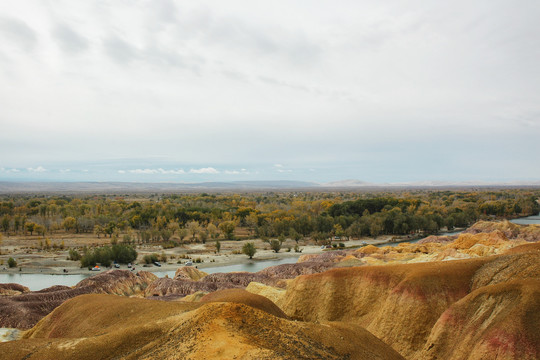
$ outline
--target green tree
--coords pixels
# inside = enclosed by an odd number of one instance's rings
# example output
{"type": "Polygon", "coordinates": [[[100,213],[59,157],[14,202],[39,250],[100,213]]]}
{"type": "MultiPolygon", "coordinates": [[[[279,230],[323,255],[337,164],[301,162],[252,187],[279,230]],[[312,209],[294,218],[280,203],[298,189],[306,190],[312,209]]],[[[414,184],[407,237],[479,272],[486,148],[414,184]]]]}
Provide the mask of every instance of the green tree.
{"type": "Polygon", "coordinates": [[[221,244],[219,240],[216,240],[215,246],[216,248],[217,253],[219,253],[221,248],[221,244]]]}
{"type": "Polygon", "coordinates": [[[282,246],[282,242],[278,240],[274,239],[270,241],[270,246],[272,250],[276,253],[278,253],[280,250],[282,246]]]}
{"type": "Polygon", "coordinates": [[[11,268],[13,268],[17,266],[17,263],[15,259],[11,257],[8,260],[8,266],[11,268]]]}
{"type": "Polygon", "coordinates": [[[242,248],[242,252],[246,255],[249,256],[250,259],[252,259],[256,252],[256,250],[255,246],[253,242],[247,242],[249,243],[245,243],[242,248]]]}
{"type": "Polygon", "coordinates": [[[104,233],[109,235],[109,237],[112,237],[112,235],[117,226],[116,227],[116,223],[112,221],[110,221],[106,226],[104,229],[104,233]]]}
{"type": "Polygon", "coordinates": [[[6,234],[9,230],[10,226],[10,217],[7,215],[5,215],[2,219],[2,224],[1,222],[2,229],[6,234]]]}
{"type": "Polygon", "coordinates": [[[302,235],[297,232],[294,228],[291,228],[289,231],[289,235],[298,245],[298,241],[302,238],[302,235]]]}
{"type": "Polygon", "coordinates": [[[95,225],[93,229],[94,234],[96,234],[99,239],[100,237],[100,235],[104,233],[103,227],[100,225],[95,225]]]}

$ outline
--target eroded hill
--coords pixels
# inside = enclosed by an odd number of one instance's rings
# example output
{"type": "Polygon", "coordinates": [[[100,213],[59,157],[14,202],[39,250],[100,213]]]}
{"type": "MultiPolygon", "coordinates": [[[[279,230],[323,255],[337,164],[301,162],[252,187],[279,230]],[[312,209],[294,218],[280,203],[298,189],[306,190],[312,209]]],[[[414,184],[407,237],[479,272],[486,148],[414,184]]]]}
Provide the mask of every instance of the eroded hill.
{"type": "Polygon", "coordinates": [[[107,295],[83,295],[67,301],[42,320],[19,341],[0,344],[0,351],[9,358],[40,359],[108,359],[112,358],[133,359],[345,359],[403,359],[400,355],[359,325],[336,322],[315,323],[292,321],[283,316],[275,316],[266,311],[274,306],[269,300],[242,290],[232,293],[219,295],[210,302],[193,303],[156,301],[107,295]],[[246,304],[257,304],[261,306],[254,307],[246,304]]]}
{"type": "MultiPolygon", "coordinates": [[[[174,278],[155,279],[150,276],[109,272],[81,282],[73,289],[62,287],[50,289],[41,295],[55,300],[43,312],[31,311],[33,323],[64,302],[28,332],[23,340],[0,344],[0,350],[12,358],[45,359],[84,358],[189,358],[256,358],[387,359],[404,357],[411,359],[539,359],[540,354],[540,238],[537,227],[516,226],[504,223],[479,223],[459,236],[430,238],[420,243],[381,247],[367,246],[359,249],[331,251],[318,255],[303,256],[297,264],[278,265],[256,273],[207,274],[189,267],[180,268],[174,278]],[[138,299],[107,295],[81,295],[87,292],[149,297],[138,299]]],[[[29,292],[24,287],[10,285],[3,288],[4,295],[0,300],[0,320],[24,318],[23,312],[11,314],[8,304],[23,303],[28,299],[39,300],[39,292],[29,292]]],[[[18,305],[21,312],[28,305],[18,305]]]]}

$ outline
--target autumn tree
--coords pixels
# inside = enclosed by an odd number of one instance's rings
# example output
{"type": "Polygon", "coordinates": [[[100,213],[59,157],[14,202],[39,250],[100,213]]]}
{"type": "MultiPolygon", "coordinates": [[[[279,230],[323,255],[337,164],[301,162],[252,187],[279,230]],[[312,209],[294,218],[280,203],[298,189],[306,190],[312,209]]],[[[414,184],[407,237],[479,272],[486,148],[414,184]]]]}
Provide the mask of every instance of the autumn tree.
{"type": "Polygon", "coordinates": [[[207,226],[207,231],[209,235],[212,239],[216,239],[217,238],[219,234],[218,229],[213,223],[209,223],[207,226]]]}
{"type": "Polygon", "coordinates": [[[73,217],[66,217],[62,223],[62,226],[65,230],[69,232],[69,231],[76,230],[77,226],[77,222],[75,218],[73,217]]]}
{"type": "Polygon", "coordinates": [[[192,238],[192,242],[195,242],[197,234],[199,233],[201,229],[200,224],[196,221],[191,221],[186,224],[186,228],[188,232],[191,236],[192,238]]]}
{"type": "Polygon", "coordinates": [[[37,223],[34,227],[34,231],[39,235],[44,236],[46,232],[46,230],[45,226],[38,224],[37,223]]]}
{"type": "Polygon", "coordinates": [[[178,234],[180,241],[184,241],[183,240],[188,234],[188,230],[186,228],[182,228],[178,230],[178,234]]]}
{"type": "Polygon", "coordinates": [[[29,231],[31,236],[32,235],[35,229],[36,224],[32,222],[29,222],[25,223],[25,229],[28,233],[29,231]]]}
{"type": "Polygon", "coordinates": [[[219,229],[223,232],[226,239],[230,239],[229,240],[234,238],[234,231],[236,227],[236,225],[234,221],[226,221],[219,224],[219,229]]]}
{"type": "Polygon", "coordinates": [[[100,235],[104,233],[103,227],[100,225],[95,225],[93,231],[95,235],[97,235],[98,238],[100,238],[100,235]]]}

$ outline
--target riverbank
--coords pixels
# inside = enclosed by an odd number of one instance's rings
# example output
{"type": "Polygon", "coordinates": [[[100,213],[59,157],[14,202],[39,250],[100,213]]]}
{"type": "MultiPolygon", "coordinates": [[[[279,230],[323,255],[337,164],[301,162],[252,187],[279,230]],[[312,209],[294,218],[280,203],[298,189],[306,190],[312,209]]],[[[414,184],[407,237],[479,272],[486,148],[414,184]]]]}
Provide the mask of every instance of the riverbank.
{"type": "MultiPolygon", "coordinates": [[[[321,246],[308,243],[300,246],[302,252],[294,252],[294,242],[290,240],[284,243],[280,252],[276,253],[269,249],[269,245],[261,240],[248,240],[255,243],[257,251],[252,260],[240,252],[245,241],[222,241],[222,249],[219,254],[213,248],[214,244],[191,244],[179,248],[163,249],[159,246],[140,246],[136,249],[139,253],[139,260],[133,264],[134,271],[165,272],[175,270],[179,267],[184,266],[187,261],[191,261],[200,269],[223,266],[236,265],[262,261],[277,260],[287,258],[296,258],[305,254],[318,254],[324,251],[321,246]],[[168,258],[168,262],[162,262],[162,266],[149,265],[145,266],[142,261],[142,256],[153,253],[163,254],[168,258]]],[[[88,275],[98,273],[80,267],[80,262],[67,260],[68,251],[45,252],[41,251],[28,253],[28,249],[12,249],[9,255],[4,253],[0,258],[4,265],[0,266],[0,274],[40,274],[57,275],[84,274],[88,275]],[[11,269],[7,267],[8,256],[16,259],[18,263],[17,267],[11,269]]],[[[389,244],[396,239],[391,236],[382,236],[375,239],[366,238],[356,240],[342,241],[347,247],[358,247],[365,243],[373,245],[389,244]]],[[[127,265],[122,264],[119,269],[128,269],[127,265]]],[[[109,269],[102,268],[101,272],[109,269]]]]}

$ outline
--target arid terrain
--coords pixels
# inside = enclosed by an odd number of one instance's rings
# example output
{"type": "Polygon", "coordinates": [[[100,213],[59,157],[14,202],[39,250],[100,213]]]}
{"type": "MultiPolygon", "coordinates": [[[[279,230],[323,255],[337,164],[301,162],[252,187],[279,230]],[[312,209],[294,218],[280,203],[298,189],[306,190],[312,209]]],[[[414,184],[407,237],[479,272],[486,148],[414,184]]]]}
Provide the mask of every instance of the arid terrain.
{"type": "MultiPolygon", "coordinates": [[[[253,261],[298,257],[304,254],[323,254],[323,249],[313,241],[301,240],[298,244],[301,252],[295,252],[294,248],[297,243],[289,239],[283,242],[281,251],[277,253],[271,250],[269,244],[259,239],[242,241],[232,240],[220,240],[221,248],[219,254],[216,250],[215,242],[210,241],[205,244],[197,243],[192,244],[188,243],[178,247],[167,249],[158,244],[138,245],[137,250],[139,254],[138,258],[133,264],[138,269],[144,267],[143,256],[150,254],[164,254],[168,260],[161,262],[161,268],[150,264],[143,269],[147,271],[173,271],[190,260],[201,259],[195,265],[200,268],[247,263],[249,258],[242,254],[242,246],[247,242],[254,242],[257,252],[253,261]]],[[[64,244],[62,248],[43,250],[39,248],[39,243],[44,241],[42,237],[20,235],[16,236],[5,237],[2,242],[0,260],[0,273],[27,273],[64,274],[65,270],[70,274],[85,274],[89,273],[87,268],[81,268],[80,262],[69,260],[69,249],[81,249],[85,247],[110,245],[110,238],[103,237],[99,238],[92,234],[62,234],[49,238],[52,244],[64,244]],[[6,266],[9,257],[14,257],[17,261],[17,267],[11,269],[6,266]]],[[[407,237],[400,237],[384,235],[374,238],[364,238],[356,240],[346,241],[346,247],[360,246],[365,243],[375,245],[391,242],[397,239],[406,239],[407,237]]],[[[125,264],[121,264],[121,268],[127,268],[125,264]]]]}
{"type": "Polygon", "coordinates": [[[506,222],[479,222],[459,235],[430,237],[415,244],[402,243],[394,247],[364,246],[356,249],[328,251],[321,254],[303,254],[296,263],[274,266],[255,273],[232,273],[210,274],[192,267],[180,266],[173,278],[159,278],[146,271],[111,270],[82,281],[73,288],[60,286],[33,292],[17,284],[2,284],[0,302],[0,327],[24,331],[5,334],[21,339],[0,344],[0,351],[11,359],[131,358],[198,359],[202,358],[291,359],[301,358],[342,359],[538,359],[540,355],[540,241],[540,225],[521,226],[506,222]]]}

